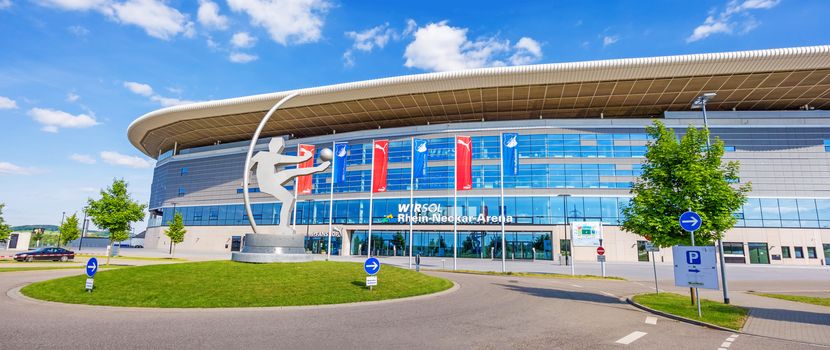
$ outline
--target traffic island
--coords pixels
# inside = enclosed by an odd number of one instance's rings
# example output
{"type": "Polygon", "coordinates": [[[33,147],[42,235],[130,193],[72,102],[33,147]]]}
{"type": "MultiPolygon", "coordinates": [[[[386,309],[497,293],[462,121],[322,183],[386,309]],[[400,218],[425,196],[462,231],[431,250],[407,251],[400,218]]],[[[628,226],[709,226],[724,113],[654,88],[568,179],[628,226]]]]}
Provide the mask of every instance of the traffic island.
{"type": "Polygon", "coordinates": [[[702,317],[698,317],[697,306],[690,303],[690,296],[664,292],[657,294],[653,293],[636,295],[627,300],[634,305],[648,311],[677,320],[703,326],[730,331],[740,331],[747,319],[748,309],[739,306],[729,305],[701,298],[701,309],[702,317]]]}
{"type": "Polygon", "coordinates": [[[31,298],[62,303],[133,307],[182,308],[267,307],[336,304],[393,299],[429,294],[447,290],[453,286],[452,281],[390,266],[384,266],[377,275],[379,284],[371,290],[365,287],[366,274],[361,263],[322,261],[298,263],[251,264],[228,261],[203,262],[141,266],[101,272],[96,275],[94,292],[89,293],[84,290],[86,275],[66,277],[32,284],[21,289],[22,294],[31,298]]]}

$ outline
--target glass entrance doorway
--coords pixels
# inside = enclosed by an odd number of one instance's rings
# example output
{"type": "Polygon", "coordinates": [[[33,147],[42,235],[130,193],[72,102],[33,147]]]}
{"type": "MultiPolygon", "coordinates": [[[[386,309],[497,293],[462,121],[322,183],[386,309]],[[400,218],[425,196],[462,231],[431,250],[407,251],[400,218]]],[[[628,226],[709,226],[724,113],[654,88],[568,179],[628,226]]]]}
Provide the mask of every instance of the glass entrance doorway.
{"type": "MultiPolygon", "coordinates": [[[[325,254],[328,249],[328,236],[305,236],[305,250],[313,254],[325,254]]],[[[332,248],[331,255],[340,255],[340,247],[342,246],[341,237],[333,235],[331,238],[332,242],[332,248]]]]}
{"type": "Polygon", "coordinates": [[[231,243],[231,247],[230,247],[232,252],[237,252],[241,250],[242,237],[240,236],[232,236],[231,243]]]}
{"type": "MultiPolygon", "coordinates": [[[[506,259],[529,260],[534,258],[542,260],[552,260],[552,252],[549,232],[527,232],[507,231],[505,235],[506,259]]],[[[458,231],[458,246],[457,257],[462,258],[500,259],[502,254],[501,231],[458,231]]],[[[413,231],[412,243],[413,255],[421,254],[426,257],[452,257],[454,250],[454,236],[452,231],[413,231]]],[[[381,256],[407,256],[409,248],[409,230],[391,231],[372,231],[372,255],[381,256]]],[[[351,243],[351,255],[366,255],[368,242],[368,230],[357,230],[352,234],[351,243]]]]}
{"type": "Polygon", "coordinates": [[[750,242],[749,244],[748,242],[750,263],[753,264],[769,264],[769,256],[768,247],[767,243],[756,243],[750,242]]]}

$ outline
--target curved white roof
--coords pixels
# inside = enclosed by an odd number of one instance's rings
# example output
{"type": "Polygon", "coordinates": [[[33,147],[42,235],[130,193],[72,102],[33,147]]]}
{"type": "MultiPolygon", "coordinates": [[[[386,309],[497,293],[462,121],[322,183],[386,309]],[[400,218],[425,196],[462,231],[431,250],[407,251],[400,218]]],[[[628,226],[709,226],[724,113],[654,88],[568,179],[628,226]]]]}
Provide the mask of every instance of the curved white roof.
{"type": "Polygon", "coordinates": [[[139,117],[128,128],[129,140],[142,152],[154,157],[178,143],[182,148],[214,143],[243,140],[251,135],[259,119],[276,101],[293,92],[301,95],[289,101],[269,123],[263,135],[295,134],[304,136],[372,128],[487,119],[490,115],[500,119],[522,119],[539,115],[554,117],[631,116],[687,108],[689,101],[701,91],[716,91],[720,94],[712,103],[712,109],[792,109],[807,103],[821,109],[830,103],[830,45],[806,47],[548,64],[477,69],[401,76],[196,103],[159,109],[139,117]]]}

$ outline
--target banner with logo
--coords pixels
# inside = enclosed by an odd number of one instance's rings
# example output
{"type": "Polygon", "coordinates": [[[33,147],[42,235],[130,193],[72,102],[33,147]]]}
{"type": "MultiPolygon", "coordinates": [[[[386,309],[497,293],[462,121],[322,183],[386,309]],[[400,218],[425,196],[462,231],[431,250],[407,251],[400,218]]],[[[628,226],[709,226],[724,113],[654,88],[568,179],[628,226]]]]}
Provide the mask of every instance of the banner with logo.
{"type": "Polygon", "coordinates": [[[456,168],[456,190],[468,190],[472,189],[472,146],[471,137],[467,136],[456,136],[456,148],[455,152],[456,158],[455,164],[456,168]]]}
{"type": "Polygon", "coordinates": [[[602,226],[601,222],[571,222],[571,227],[573,243],[573,246],[588,247],[599,247],[602,236],[602,226]]]}
{"type": "MultiPolygon", "coordinates": [[[[310,168],[314,166],[314,159],[315,147],[314,145],[300,144],[298,147],[298,156],[305,156],[310,155],[309,159],[303,162],[298,164],[298,168],[310,168]]],[[[306,175],[296,177],[297,193],[300,194],[312,194],[312,175],[306,175]]]]}
{"type": "Polygon", "coordinates": [[[412,163],[413,177],[416,179],[418,179],[426,177],[427,169],[427,140],[423,139],[414,139],[413,142],[414,151],[413,154],[413,165],[412,163]]]}
{"type": "Polygon", "coordinates": [[[347,157],[349,150],[349,145],[346,143],[335,143],[334,148],[333,173],[333,177],[332,177],[334,184],[338,184],[346,181],[346,167],[347,157]]]}
{"type": "Polygon", "coordinates": [[[517,175],[519,167],[518,144],[518,133],[504,133],[502,136],[502,165],[505,175],[517,175]]]}
{"type": "Polygon", "coordinates": [[[372,193],[382,192],[386,192],[387,188],[388,155],[389,144],[389,140],[376,140],[373,144],[372,173],[372,193]]]}

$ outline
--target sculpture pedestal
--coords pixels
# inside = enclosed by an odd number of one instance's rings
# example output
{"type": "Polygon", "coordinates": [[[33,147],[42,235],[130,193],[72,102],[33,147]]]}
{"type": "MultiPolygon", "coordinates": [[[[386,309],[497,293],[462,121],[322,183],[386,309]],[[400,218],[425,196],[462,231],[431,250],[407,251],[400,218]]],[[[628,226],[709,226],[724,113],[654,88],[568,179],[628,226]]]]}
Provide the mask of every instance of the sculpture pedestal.
{"type": "Polygon", "coordinates": [[[293,234],[289,235],[283,234],[246,234],[243,238],[243,248],[241,252],[232,252],[232,261],[253,263],[294,262],[305,262],[313,260],[312,255],[305,253],[304,240],[304,236],[293,234]]]}

